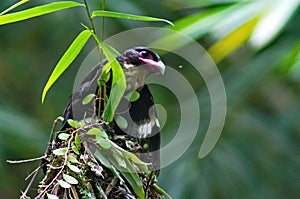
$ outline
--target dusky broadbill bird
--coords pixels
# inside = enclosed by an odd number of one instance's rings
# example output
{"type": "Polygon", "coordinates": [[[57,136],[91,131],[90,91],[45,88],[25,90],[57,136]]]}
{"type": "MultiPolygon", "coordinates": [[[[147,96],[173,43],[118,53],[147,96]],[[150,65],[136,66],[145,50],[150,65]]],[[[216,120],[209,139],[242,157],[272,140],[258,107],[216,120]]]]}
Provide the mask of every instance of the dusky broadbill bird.
{"type": "MultiPolygon", "coordinates": [[[[137,47],[127,50],[116,58],[122,68],[123,69],[126,81],[126,90],[124,96],[118,106],[114,118],[121,116],[126,119],[128,126],[120,128],[115,118],[109,125],[114,134],[119,135],[127,135],[132,138],[134,138],[142,147],[146,146],[142,151],[141,158],[144,162],[151,163],[151,169],[156,170],[156,174],[159,175],[160,159],[160,128],[152,94],[150,91],[148,86],[145,82],[147,77],[152,74],[164,74],[165,70],[165,66],[158,55],[153,51],[145,47],[137,47]],[[136,101],[130,101],[125,96],[136,91],[139,97],[136,101]]],[[[78,88],[73,92],[70,100],[64,111],[64,122],[62,126],[61,132],[71,127],[66,120],[73,119],[79,121],[85,118],[92,117],[96,115],[99,117],[103,111],[98,108],[103,109],[104,105],[101,104],[101,100],[98,100],[97,105],[91,103],[83,106],[82,102],[85,97],[90,94],[95,94],[97,99],[103,99],[103,96],[99,96],[99,85],[98,83],[103,67],[107,62],[105,59],[102,64],[99,64],[93,68],[91,72],[86,76],[78,88]]],[[[106,84],[105,94],[109,97],[110,93],[113,73],[110,70],[110,77],[106,84]]]]}

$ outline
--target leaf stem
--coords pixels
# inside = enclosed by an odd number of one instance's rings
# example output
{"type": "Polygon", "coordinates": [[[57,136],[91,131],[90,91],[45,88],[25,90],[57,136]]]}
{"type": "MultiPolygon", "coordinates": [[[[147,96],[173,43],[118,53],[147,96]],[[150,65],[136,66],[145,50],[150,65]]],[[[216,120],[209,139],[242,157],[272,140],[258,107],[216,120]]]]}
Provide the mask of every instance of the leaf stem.
{"type": "Polygon", "coordinates": [[[96,35],[96,31],[94,23],[90,12],[89,7],[86,0],[84,0],[84,2],[87,14],[91,25],[92,29],[96,35]]]}
{"type": "MultiPolygon", "coordinates": [[[[100,105],[101,103],[101,98],[103,98],[103,111],[106,106],[106,84],[104,84],[102,89],[101,92],[102,90],[100,97],[100,105]]],[[[103,15],[101,23],[101,39],[102,43],[104,40],[105,18],[103,15]]],[[[103,62],[103,55],[101,47],[100,49],[100,64],[104,63],[103,62]]],[[[105,0],[102,0],[102,8],[100,9],[105,10],[105,0]]],[[[99,116],[103,118],[101,115],[101,107],[99,107],[100,116],[99,114],[99,116]]],[[[104,114],[104,111],[103,112],[104,114]]]]}

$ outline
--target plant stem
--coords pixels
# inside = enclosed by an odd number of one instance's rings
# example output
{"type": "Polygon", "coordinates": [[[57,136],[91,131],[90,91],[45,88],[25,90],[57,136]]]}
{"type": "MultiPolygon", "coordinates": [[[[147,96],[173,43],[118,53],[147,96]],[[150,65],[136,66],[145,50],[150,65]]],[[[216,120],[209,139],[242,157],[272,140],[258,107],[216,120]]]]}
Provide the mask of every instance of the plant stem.
{"type": "MultiPolygon", "coordinates": [[[[100,93],[103,95],[99,97],[101,98],[99,99],[103,98],[103,113],[104,115],[104,110],[106,106],[106,84],[104,84],[102,91],[104,92],[100,93]]],[[[104,16],[102,16],[101,27],[101,40],[103,43],[104,39],[104,34],[105,20],[104,16]]],[[[100,49],[100,64],[103,63],[103,54],[101,52],[102,49],[100,49]]],[[[105,0],[102,0],[102,10],[105,10],[105,0]]],[[[101,101],[100,99],[100,103],[101,105],[101,101]]],[[[100,112],[101,114],[101,110],[100,108],[100,112]]]]}
{"type": "MultiPolygon", "coordinates": [[[[88,16],[92,29],[94,33],[95,34],[96,34],[96,30],[93,19],[92,18],[89,7],[87,3],[87,0],[84,0],[84,3],[86,8],[86,12],[88,16]]],[[[98,49],[97,49],[99,57],[100,63],[101,64],[102,64],[102,60],[103,61],[101,49],[100,50],[99,45],[96,39],[95,40],[96,44],[98,49]]]]}
{"type": "MultiPolygon", "coordinates": [[[[104,25],[105,19],[104,21],[105,18],[106,17],[102,16],[102,20],[101,31],[101,39],[103,42],[104,38],[104,25]]],[[[102,0],[102,10],[105,10],[105,0],[102,0]]]]}
{"type": "Polygon", "coordinates": [[[86,0],[84,0],[84,2],[87,14],[91,25],[92,29],[96,35],[96,31],[94,23],[90,12],[89,7],[86,0]]]}

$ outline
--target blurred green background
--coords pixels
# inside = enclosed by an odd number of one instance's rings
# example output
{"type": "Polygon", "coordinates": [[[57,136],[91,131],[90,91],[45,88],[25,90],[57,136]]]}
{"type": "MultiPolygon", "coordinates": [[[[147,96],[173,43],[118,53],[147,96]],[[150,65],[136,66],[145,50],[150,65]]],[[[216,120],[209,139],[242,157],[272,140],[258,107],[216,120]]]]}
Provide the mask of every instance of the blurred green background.
{"type": "MultiPolygon", "coordinates": [[[[223,77],[228,101],[226,122],[220,139],[211,153],[203,159],[198,159],[198,152],[210,119],[209,95],[201,77],[196,77],[187,64],[181,71],[191,83],[199,96],[201,115],[200,127],[196,139],[186,153],[171,165],[163,169],[159,178],[160,185],[175,199],[221,199],[260,198],[264,199],[285,198],[298,198],[300,194],[300,75],[300,25],[299,0],[242,0],[238,1],[206,0],[166,0],[162,1],[144,0],[135,1],[114,0],[106,2],[106,9],[114,11],[151,16],[169,19],[175,23],[175,27],[168,27],[188,35],[198,41],[210,53],[223,77]]],[[[88,24],[84,9],[75,8],[13,24],[0,26],[0,163],[0,188],[1,198],[15,198],[20,195],[20,190],[25,188],[27,184],[24,179],[39,163],[9,164],[5,160],[17,160],[41,156],[46,148],[53,120],[62,113],[70,95],[78,67],[86,56],[94,47],[94,43],[91,39],[80,55],[49,92],[45,103],[41,105],[41,92],[53,68],[70,43],[82,29],[80,22],[88,24]]],[[[151,26],[164,27],[164,23],[154,23],[131,21],[120,19],[106,19],[105,28],[105,38],[128,29],[151,26]]],[[[163,142],[165,143],[171,138],[180,118],[176,117],[176,103],[168,106],[167,93],[154,92],[167,109],[172,111],[163,130],[163,142]]],[[[50,0],[33,0],[13,11],[16,11],[50,2],[50,0]]],[[[167,54],[161,58],[170,66],[178,67],[179,61],[167,54]]],[[[3,10],[17,1],[8,0],[0,2],[0,10],[3,10]]],[[[100,8],[100,0],[89,1],[92,8],[100,8]]],[[[101,20],[97,20],[96,26],[100,28],[101,20]]]]}

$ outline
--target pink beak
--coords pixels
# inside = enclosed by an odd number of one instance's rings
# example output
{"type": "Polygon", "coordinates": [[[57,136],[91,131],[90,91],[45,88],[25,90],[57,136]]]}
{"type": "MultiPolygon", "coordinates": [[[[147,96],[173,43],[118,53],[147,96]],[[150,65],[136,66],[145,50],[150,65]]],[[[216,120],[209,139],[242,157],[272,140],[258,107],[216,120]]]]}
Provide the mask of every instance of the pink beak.
{"type": "Polygon", "coordinates": [[[143,62],[146,65],[150,67],[152,71],[156,74],[164,74],[165,70],[165,66],[163,62],[161,60],[157,61],[156,61],[149,59],[139,58],[139,60],[143,62]]]}

